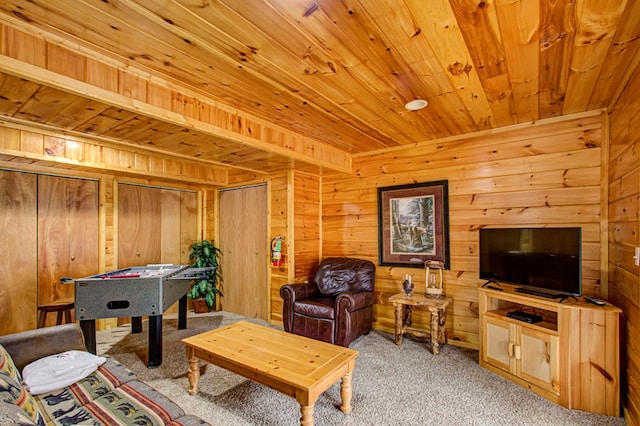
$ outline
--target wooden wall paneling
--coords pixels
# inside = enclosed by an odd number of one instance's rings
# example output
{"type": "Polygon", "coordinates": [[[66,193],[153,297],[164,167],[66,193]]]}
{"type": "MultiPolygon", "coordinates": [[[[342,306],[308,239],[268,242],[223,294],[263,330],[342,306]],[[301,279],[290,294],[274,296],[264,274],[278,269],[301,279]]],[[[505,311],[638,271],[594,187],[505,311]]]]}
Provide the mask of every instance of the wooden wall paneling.
{"type": "Polygon", "coordinates": [[[118,89],[118,78],[119,74],[117,69],[104,63],[91,58],[86,58],[86,79],[87,83],[108,91],[116,92],[118,89]]]}
{"type": "Polygon", "coordinates": [[[3,242],[0,246],[0,336],[36,328],[37,320],[37,281],[38,277],[37,240],[37,178],[35,174],[0,170],[0,238],[3,242]]]}
{"type": "Polygon", "coordinates": [[[102,177],[100,180],[100,205],[100,232],[101,236],[100,241],[101,248],[100,253],[100,271],[106,271],[115,269],[116,262],[115,255],[116,251],[115,242],[116,235],[115,210],[115,200],[114,193],[116,186],[114,179],[109,177],[102,177]]]}
{"type": "Polygon", "coordinates": [[[219,237],[219,232],[218,197],[218,190],[203,190],[199,192],[197,211],[198,219],[196,234],[198,239],[207,239],[217,241],[219,237]]]}
{"type": "Polygon", "coordinates": [[[270,321],[278,323],[282,323],[282,301],[279,292],[281,286],[294,281],[294,268],[296,256],[295,249],[295,243],[290,225],[293,212],[292,208],[290,176],[293,172],[284,172],[271,175],[268,185],[269,191],[269,241],[279,235],[284,236],[283,250],[282,254],[283,260],[280,267],[275,267],[270,263],[269,271],[271,307],[270,312],[270,321]]]}
{"type": "Polygon", "coordinates": [[[191,191],[180,191],[180,220],[179,227],[180,233],[178,238],[180,253],[176,262],[187,266],[190,262],[189,256],[191,252],[190,247],[193,242],[198,239],[197,235],[198,227],[198,193],[191,191]]]}
{"type": "Polygon", "coordinates": [[[13,168],[22,168],[25,163],[31,166],[41,165],[54,170],[62,168],[94,175],[98,173],[130,177],[139,177],[178,184],[219,185],[227,183],[227,168],[210,163],[193,160],[178,156],[171,157],[152,150],[119,144],[97,137],[87,137],[86,134],[70,135],[7,122],[0,127],[0,158],[13,164],[13,168]]]}
{"type": "Polygon", "coordinates": [[[598,267],[600,284],[599,293],[602,298],[608,298],[608,290],[609,286],[608,279],[609,262],[608,255],[608,242],[609,210],[608,206],[609,198],[609,160],[610,138],[610,124],[608,112],[603,111],[601,115],[602,123],[601,163],[600,184],[600,208],[601,212],[600,227],[600,239],[601,243],[598,248],[600,252],[600,259],[598,267]]]}
{"type": "Polygon", "coordinates": [[[609,174],[608,178],[609,188],[609,279],[608,298],[610,302],[622,308],[622,339],[623,369],[622,398],[625,409],[625,419],[628,424],[640,424],[640,344],[640,273],[638,267],[633,263],[632,256],[636,247],[640,247],[639,218],[640,200],[640,182],[637,171],[640,167],[640,150],[637,146],[640,142],[640,118],[638,114],[640,107],[640,70],[636,68],[629,84],[621,94],[610,115],[609,174]]]}
{"type": "MultiPolygon", "coordinates": [[[[117,203],[117,184],[114,178],[109,176],[104,176],[99,178],[99,256],[99,272],[104,272],[113,270],[117,268],[117,215],[115,214],[117,203]]],[[[104,330],[114,328],[118,326],[118,322],[117,318],[106,318],[96,320],[96,330],[104,330]]]]}
{"type": "Polygon", "coordinates": [[[296,171],[293,177],[293,195],[294,223],[293,230],[296,254],[295,261],[295,273],[296,280],[306,279],[314,274],[323,255],[320,250],[321,234],[321,200],[320,187],[321,181],[319,177],[296,171]]]}
{"type": "Polygon", "coordinates": [[[23,61],[43,68],[46,67],[47,53],[47,45],[44,39],[38,38],[21,31],[15,29],[8,25],[2,25],[2,29],[4,30],[5,42],[3,45],[4,49],[4,53],[10,56],[23,61]]]}
{"type": "MultiPolygon", "coordinates": [[[[99,273],[98,250],[98,181],[42,175],[38,175],[38,305],[64,300],[74,301],[74,286],[60,284],[60,279],[64,277],[79,278],[99,273]]],[[[47,325],[55,325],[55,316],[48,315],[47,325]]]]}
{"type": "MultiPolygon", "coordinates": [[[[490,226],[580,226],[584,227],[583,268],[585,293],[599,296],[600,284],[599,269],[601,240],[600,229],[601,208],[600,175],[602,121],[599,113],[539,123],[534,126],[514,126],[499,132],[489,132],[462,139],[423,144],[408,149],[354,157],[355,176],[324,176],[322,188],[323,229],[322,236],[323,255],[368,255],[368,259],[378,263],[377,187],[447,179],[449,183],[449,209],[451,268],[445,272],[445,292],[454,298],[447,324],[450,342],[462,346],[477,347],[478,337],[477,330],[478,228],[490,226]]],[[[417,291],[424,290],[424,269],[378,266],[376,276],[376,303],[388,307],[388,297],[400,290],[404,274],[409,273],[415,277],[417,291]]],[[[379,308],[376,314],[389,317],[377,318],[376,327],[393,333],[393,310],[379,308]]],[[[414,319],[414,325],[428,327],[418,321],[414,319]]]]}
{"type": "Polygon", "coordinates": [[[21,135],[19,131],[15,129],[0,127],[0,143],[4,149],[5,148],[9,150],[13,150],[17,151],[20,149],[21,139],[20,141],[21,135]]]}

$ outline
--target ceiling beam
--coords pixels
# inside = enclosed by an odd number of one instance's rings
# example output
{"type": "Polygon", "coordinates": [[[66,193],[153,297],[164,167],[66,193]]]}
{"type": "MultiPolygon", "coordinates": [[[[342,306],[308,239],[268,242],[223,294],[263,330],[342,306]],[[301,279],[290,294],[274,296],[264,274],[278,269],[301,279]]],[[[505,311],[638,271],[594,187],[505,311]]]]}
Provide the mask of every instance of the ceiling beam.
{"type": "MultiPolygon", "coordinates": [[[[90,55],[86,48],[76,47],[66,43],[46,49],[46,67],[28,62],[28,58],[20,58],[19,49],[4,48],[0,58],[0,71],[21,78],[61,90],[88,99],[100,102],[138,114],[210,136],[216,139],[234,143],[263,152],[267,155],[276,155],[324,169],[351,174],[351,157],[349,153],[267,122],[244,112],[236,110],[184,87],[178,87],[175,83],[164,80],[158,76],[152,76],[130,67],[115,67],[113,63],[101,62],[98,54],[90,55]],[[53,67],[60,67],[60,58],[52,57],[56,52],[65,54],[66,63],[73,57],[83,64],[76,64],[75,69],[91,69],[90,65],[108,69],[122,80],[135,81],[148,93],[130,93],[119,88],[113,90],[100,87],[91,80],[90,76],[61,72],[53,67]],[[159,102],[152,96],[146,96],[153,89],[149,87],[162,88],[166,98],[159,102]],[[174,100],[177,96],[198,107],[189,111],[174,100]],[[245,124],[238,128],[238,122],[245,124]]],[[[50,44],[52,39],[42,32],[26,34],[22,28],[14,28],[11,22],[0,22],[14,33],[14,38],[35,39],[36,43],[50,44]]]]}

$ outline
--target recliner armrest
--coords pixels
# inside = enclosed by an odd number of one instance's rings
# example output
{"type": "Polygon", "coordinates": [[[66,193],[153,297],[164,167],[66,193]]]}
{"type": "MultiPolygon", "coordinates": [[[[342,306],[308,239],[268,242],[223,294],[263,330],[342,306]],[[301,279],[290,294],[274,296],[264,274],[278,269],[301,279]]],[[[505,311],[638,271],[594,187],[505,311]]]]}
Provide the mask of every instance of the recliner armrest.
{"type": "Polygon", "coordinates": [[[280,291],[280,295],[285,301],[288,297],[294,302],[297,300],[311,298],[316,297],[320,297],[321,295],[319,290],[315,283],[306,282],[301,284],[287,284],[281,287],[280,291]]]}
{"type": "Polygon", "coordinates": [[[347,292],[340,294],[336,297],[335,306],[336,310],[351,312],[364,308],[373,304],[373,292],[369,291],[362,291],[360,292],[347,292]]]}
{"type": "Polygon", "coordinates": [[[296,300],[306,299],[320,296],[319,290],[315,283],[306,282],[302,284],[289,284],[285,285],[280,288],[280,295],[283,300],[283,326],[286,332],[292,332],[293,326],[293,306],[296,300]]]}
{"type": "Polygon", "coordinates": [[[8,352],[17,368],[21,371],[28,364],[38,359],[48,356],[71,350],[77,350],[86,351],[84,337],[79,325],[75,323],[70,323],[21,332],[3,336],[0,336],[0,343],[8,352]]]}

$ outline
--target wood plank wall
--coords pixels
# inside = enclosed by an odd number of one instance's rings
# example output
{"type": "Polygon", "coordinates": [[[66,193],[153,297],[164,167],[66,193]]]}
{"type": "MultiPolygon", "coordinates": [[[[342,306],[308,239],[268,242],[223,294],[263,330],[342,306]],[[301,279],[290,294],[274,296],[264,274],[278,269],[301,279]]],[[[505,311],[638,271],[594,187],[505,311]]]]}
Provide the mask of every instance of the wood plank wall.
{"type": "Polygon", "coordinates": [[[300,172],[295,172],[293,185],[294,213],[295,263],[295,278],[299,283],[309,278],[316,272],[320,257],[321,211],[320,185],[321,181],[319,177],[300,172]]]}
{"type": "Polygon", "coordinates": [[[269,200],[270,230],[269,241],[279,235],[284,236],[285,240],[283,244],[283,261],[280,267],[275,267],[269,261],[270,269],[270,285],[271,311],[269,314],[271,320],[277,322],[282,322],[282,300],[279,295],[279,290],[281,286],[292,281],[294,266],[294,253],[295,247],[293,242],[290,223],[292,213],[293,203],[291,195],[292,189],[293,171],[288,171],[271,175],[269,186],[269,200]]]}
{"type": "Polygon", "coordinates": [[[640,93],[640,69],[636,68],[635,73],[611,112],[611,138],[609,160],[609,301],[623,309],[622,324],[622,396],[627,424],[640,424],[640,277],[639,268],[633,263],[634,247],[640,247],[639,217],[640,205],[640,114],[640,101],[638,97],[640,93]]]}
{"type": "Polygon", "coordinates": [[[271,237],[278,235],[286,236],[283,250],[284,262],[282,266],[278,268],[271,266],[271,307],[270,318],[273,323],[282,323],[282,301],[279,292],[282,285],[290,283],[300,283],[311,278],[317,268],[320,259],[321,211],[320,177],[297,171],[290,172],[271,176],[271,237]]]}
{"type": "MultiPolygon", "coordinates": [[[[451,269],[445,272],[445,292],[455,300],[448,311],[447,330],[450,343],[473,348],[478,348],[477,286],[482,283],[478,277],[478,229],[482,227],[548,226],[583,226],[583,293],[589,295],[600,295],[601,134],[602,119],[600,111],[564,119],[555,119],[524,126],[514,126],[501,131],[476,134],[463,139],[452,139],[421,144],[411,148],[390,150],[353,159],[354,176],[324,176],[322,188],[322,256],[353,256],[378,261],[377,188],[408,183],[449,180],[449,193],[451,269]]],[[[377,266],[376,278],[375,328],[392,332],[394,325],[394,310],[387,297],[400,291],[403,274],[413,274],[417,291],[424,291],[424,269],[377,266]]],[[[424,311],[414,315],[414,325],[427,326],[430,320],[424,311]]]]}

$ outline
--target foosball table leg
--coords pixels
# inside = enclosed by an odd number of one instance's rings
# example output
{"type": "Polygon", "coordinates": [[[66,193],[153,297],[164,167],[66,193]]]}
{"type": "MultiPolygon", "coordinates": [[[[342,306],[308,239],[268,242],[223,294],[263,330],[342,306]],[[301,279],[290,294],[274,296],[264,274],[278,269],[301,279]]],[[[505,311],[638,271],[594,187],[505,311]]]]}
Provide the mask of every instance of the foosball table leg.
{"type": "Polygon", "coordinates": [[[80,326],[84,336],[85,341],[85,345],[88,351],[93,354],[96,354],[96,334],[95,319],[91,320],[80,320],[80,326]]]}
{"type": "Polygon", "coordinates": [[[187,327],[187,296],[186,294],[180,298],[178,306],[179,310],[178,315],[178,329],[186,329],[187,327]]]}
{"type": "Polygon", "coordinates": [[[148,368],[151,368],[160,366],[162,362],[162,315],[156,315],[152,316],[149,316],[148,357],[148,368]]]}

